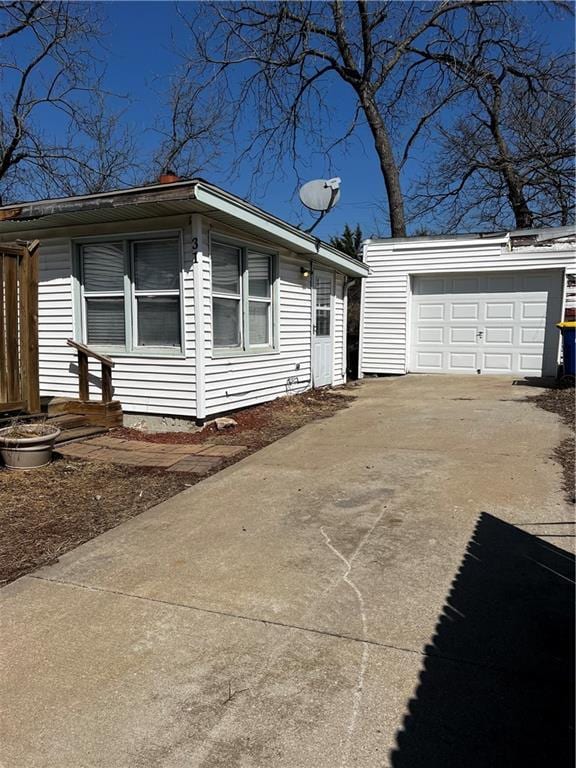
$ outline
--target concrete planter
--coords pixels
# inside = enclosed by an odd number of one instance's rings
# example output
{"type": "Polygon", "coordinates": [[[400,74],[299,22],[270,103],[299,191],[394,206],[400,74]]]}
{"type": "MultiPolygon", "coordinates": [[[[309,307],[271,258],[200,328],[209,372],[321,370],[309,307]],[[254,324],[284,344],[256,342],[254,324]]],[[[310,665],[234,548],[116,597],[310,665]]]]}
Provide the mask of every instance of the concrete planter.
{"type": "Polygon", "coordinates": [[[31,434],[30,437],[11,437],[7,435],[13,428],[9,427],[0,430],[0,454],[7,469],[14,470],[25,470],[38,468],[51,462],[54,442],[60,433],[60,429],[54,428],[46,434],[38,435],[31,434]]]}

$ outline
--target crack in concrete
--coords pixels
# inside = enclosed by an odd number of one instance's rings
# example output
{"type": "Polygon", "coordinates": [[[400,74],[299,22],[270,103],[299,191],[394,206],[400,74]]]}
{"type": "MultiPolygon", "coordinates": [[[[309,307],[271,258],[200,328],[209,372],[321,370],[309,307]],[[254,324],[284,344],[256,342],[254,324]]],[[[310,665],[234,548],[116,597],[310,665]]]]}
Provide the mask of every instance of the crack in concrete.
{"type": "Polygon", "coordinates": [[[363,594],[350,577],[353,563],[374,531],[381,521],[386,510],[386,506],[380,513],[373,524],[363,536],[349,559],[345,558],[343,554],[333,545],[323,526],[319,529],[327,546],[346,566],[346,570],[341,579],[354,591],[359,606],[362,625],[362,657],[353,702],[352,714],[348,725],[346,742],[344,748],[341,763],[341,768],[345,768],[348,762],[352,739],[355,729],[363,693],[364,681],[369,656],[368,625],[363,594]]]}
{"type": "MultiPolygon", "coordinates": [[[[360,550],[360,545],[349,562],[339,550],[334,547],[328,535],[322,526],[320,530],[327,546],[346,566],[346,570],[341,579],[354,591],[359,606],[362,625],[362,657],[356,686],[354,694],[352,712],[347,731],[347,735],[341,762],[341,768],[345,768],[348,763],[352,739],[355,729],[363,693],[364,679],[368,663],[369,649],[367,642],[367,622],[364,599],[362,592],[350,577],[353,559],[360,550]]],[[[369,534],[374,530],[375,525],[370,529],[369,534]]],[[[362,541],[367,540],[366,535],[362,541]]]]}

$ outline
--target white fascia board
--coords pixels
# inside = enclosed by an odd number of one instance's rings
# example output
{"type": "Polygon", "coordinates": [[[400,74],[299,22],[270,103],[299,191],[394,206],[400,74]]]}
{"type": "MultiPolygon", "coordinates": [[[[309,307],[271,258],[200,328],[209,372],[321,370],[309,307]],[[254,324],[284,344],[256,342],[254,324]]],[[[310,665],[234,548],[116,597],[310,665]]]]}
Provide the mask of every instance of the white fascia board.
{"type": "Polygon", "coordinates": [[[407,242],[396,242],[390,244],[392,252],[402,252],[423,250],[428,249],[449,248],[454,249],[466,247],[490,247],[507,245],[509,238],[508,234],[492,238],[464,239],[452,239],[448,238],[444,239],[424,240],[411,243],[407,242]]]}
{"type": "Polygon", "coordinates": [[[194,196],[199,202],[236,218],[241,226],[242,222],[258,228],[264,233],[274,238],[282,240],[296,254],[319,258],[341,272],[353,277],[365,277],[370,273],[367,266],[331,248],[315,238],[268,214],[241,200],[205,183],[198,182],[194,189],[194,196]]]}

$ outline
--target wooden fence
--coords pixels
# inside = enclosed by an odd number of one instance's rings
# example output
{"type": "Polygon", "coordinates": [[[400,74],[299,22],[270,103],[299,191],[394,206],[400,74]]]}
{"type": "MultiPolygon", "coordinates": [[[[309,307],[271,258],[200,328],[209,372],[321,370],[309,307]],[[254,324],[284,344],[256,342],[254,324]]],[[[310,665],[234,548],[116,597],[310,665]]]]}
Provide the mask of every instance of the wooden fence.
{"type": "Polygon", "coordinates": [[[38,241],[26,245],[0,243],[0,412],[21,411],[31,413],[40,412],[38,353],[38,241]]]}

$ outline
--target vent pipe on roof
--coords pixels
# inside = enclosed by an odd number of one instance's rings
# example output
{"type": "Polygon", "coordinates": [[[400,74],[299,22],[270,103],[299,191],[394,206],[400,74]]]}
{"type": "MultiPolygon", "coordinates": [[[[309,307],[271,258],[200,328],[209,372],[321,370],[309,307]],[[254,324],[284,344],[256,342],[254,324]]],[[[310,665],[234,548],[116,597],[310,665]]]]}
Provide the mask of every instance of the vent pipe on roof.
{"type": "Polygon", "coordinates": [[[180,181],[180,177],[174,173],[171,169],[166,169],[159,175],[158,182],[161,184],[167,184],[176,182],[180,181]]]}

